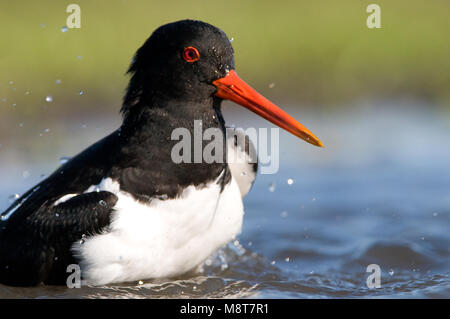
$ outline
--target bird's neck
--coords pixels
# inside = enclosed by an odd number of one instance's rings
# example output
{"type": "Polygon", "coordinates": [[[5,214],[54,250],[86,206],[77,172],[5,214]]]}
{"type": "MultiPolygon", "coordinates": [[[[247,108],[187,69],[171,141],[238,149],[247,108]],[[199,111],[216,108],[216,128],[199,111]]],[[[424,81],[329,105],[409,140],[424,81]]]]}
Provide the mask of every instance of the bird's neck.
{"type": "Polygon", "coordinates": [[[171,137],[173,131],[180,128],[188,130],[192,135],[198,122],[204,130],[211,128],[218,129],[225,134],[225,125],[221,110],[221,100],[215,97],[210,97],[200,100],[174,100],[154,99],[150,102],[142,102],[137,105],[129,107],[125,115],[121,129],[123,135],[130,137],[139,137],[143,142],[148,139],[150,143],[154,139],[171,137]]]}
{"type": "MultiPolygon", "coordinates": [[[[122,143],[121,152],[131,165],[143,172],[147,172],[153,175],[153,183],[158,186],[158,191],[167,187],[169,196],[174,196],[184,187],[192,185],[205,185],[215,180],[222,174],[225,180],[230,178],[226,162],[226,147],[225,124],[220,109],[221,100],[213,97],[209,101],[197,102],[182,102],[172,101],[151,106],[139,106],[139,109],[131,110],[125,118],[120,132],[122,143]],[[211,138],[203,140],[203,133],[210,128],[221,133],[214,136],[223,139],[221,144],[223,157],[220,161],[208,162],[202,157],[200,163],[195,154],[198,150],[194,149],[199,143],[193,140],[199,138],[198,129],[199,121],[201,125],[201,140],[202,150],[211,142],[211,138]],[[183,152],[190,151],[190,161],[180,161],[173,156],[180,154],[173,152],[175,146],[183,141],[188,143],[183,152]],[[186,136],[177,133],[177,131],[188,133],[189,141],[185,141],[186,136]],[[174,189],[173,185],[177,185],[174,189]]],[[[154,188],[142,192],[155,192],[154,188]]]]}

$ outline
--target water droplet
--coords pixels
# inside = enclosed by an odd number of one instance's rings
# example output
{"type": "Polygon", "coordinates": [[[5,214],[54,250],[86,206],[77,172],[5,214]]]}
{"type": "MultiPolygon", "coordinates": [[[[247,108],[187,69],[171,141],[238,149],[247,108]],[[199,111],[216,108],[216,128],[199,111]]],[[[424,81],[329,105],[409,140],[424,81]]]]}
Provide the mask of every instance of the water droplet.
{"type": "Polygon", "coordinates": [[[228,265],[225,261],[221,261],[224,263],[222,263],[220,269],[221,267],[221,271],[225,271],[224,270],[228,269],[229,266],[228,265]]]}
{"type": "Polygon", "coordinates": [[[81,60],[82,58],[82,56],[80,55],[76,57],[78,58],[76,59],[81,60]]]}
{"type": "Polygon", "coordinates": [[[197,290],[197,286],[193,286],[193,289],[194,291],[197,290]]]}
{"type": "Polygon", "coordinates": [[[16,193],[17,194],[13,194],[8,197],[9,204],[10,203],[11,203],[18,199],[19,197],[20,199],[20,195],[16,193]]]}
{"type": "Polygon", "coordinates": [[[286,262],[290,262],[290,257],[286,257],[285,260],[286,262]]]}
{"type": "Polygon", "coordinates": [[[86,239],[86,235],[84,234],[83,234],[79,242],[81,245],[85,243],[86,239]]]}
{"type": "Polygon", "coordinates": [[[30,91],[26,91],[25,94],[25,95],[29,95],[30,93],[30,91]]]}
{"type": "Polygon", "coordinates": [[[276,188],[276,187],[275,183],[271,183],[269,186],[269,190],[270,192],[274,192],[276,188]]]}
{"type": "Polygon", "coordinates": [[[61,80],[59,79],[57,79],[56,82],[57,85],[61,84],[61,80]]]}
{"type": "Polygon", "coordinates": [[[62,165],[68,162],[71,158],[72,157],[61,157],[59,160],[61,165],[62,165]]]}
{"type": "Polygon", "coordinates": [[[15,103],[13,103],[12,106],[14,107],[18,104],[15,103]]]}
{"type": "Polygon", "coordinates": [[[55,217],[59,217],[60,216],[59,213],[55,213],[55,217]]]}
{"type": "Polygon", "coordinates": [[[48,97],[47,95],[45,99],[46,101],[47,102],[51,103],[53,100],[53,98],[50,94],[48,97]]]}
{"type": "Polygon", "coordinates": [[[271,89],[275,87],[275,83],[270,83],[268,87],[270,88],[268,89],[271,89]]]}
{"type": "Polygon", "coordinates": [[[433,213],[433,217],[434,217],[438,216],[438,213],[433,213]]]}
{"type": "Polygon", "coordinates": [[[143,285],[144,284],[143,281],[139,281],[138,284],[139,285],[143,285]]]}
{"type": "Polygon", "coordinates": [[[250,242],[252,241],[248,242],[248,246],[251,247],[252,246],[252,242],[250,242]]]}
{"type": "Polygon", "coordinates": [[[276,263],[274,259],[271,263],[271,265],[276,265],[274,264],[276,263]]]}
{"type": "Polygon", "coordinates": [[[79,95],[83,95],[84,93],[81,89],[79,92],[79,95]]]}
{"type": "Polygon", "coordinates": [[[61,29],[62,32],[64,33],[68,31],[68,28],[65,26],[64,25],[61,29]]]}
{"type": "Polygon", "coordinates": [[[389,270],[389,275],[392,276],[394,275],[394,270],[392,269],[389,270]]]}
{"type": "Polygon", "coordinates": [[[57,261],[58,259],[58,257],[56,255],[54,258],[54,261],[57,261]]]}
{"type": "Polygon", "coordinates": [[[229,39],[230,43],[233,43],[234,39],[233,37],[229,39]]]}
{"type": "Polygon", "coordinates": [[[288,185],[292,185],[294,183],[293,179],[289,178],[287,181],[287,183],[288,185]]]}
{"type": "Polygon", "coordinates": [[[100,200],[99,203],[102,207],[107,207],[108,206],[106,202],[104,200],[100,200]]]}
{"type": "Polygon", "coordinates": [[[45,133],[49,133],[50,129],[48,128],[47,127],[44,131],[45,133]]]}

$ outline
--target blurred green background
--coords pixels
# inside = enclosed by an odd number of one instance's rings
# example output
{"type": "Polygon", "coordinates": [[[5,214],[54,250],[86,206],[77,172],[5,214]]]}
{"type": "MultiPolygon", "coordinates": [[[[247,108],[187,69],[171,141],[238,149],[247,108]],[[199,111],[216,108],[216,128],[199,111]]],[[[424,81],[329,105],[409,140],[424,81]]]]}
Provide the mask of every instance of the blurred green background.
{"type": "Polygon", "coordinates": [[[34,1],[2,1],[0,7],[0,117],[30,115],[36,115],[51,106],[53,116],[99,112],[109,109],[118,110],[128,79],[125,73],[133,54],[154,30],[162,24],[186,18],[199,19],[216,25],[234,39],[236,67],[240,75],[269,98],[298,104],[342,107],[364,98],[378,99],[405,96],[431,101],[433,105],[447,106],[450,99],[450,2],[446,0],[420,1],[365,1],[361,0],[283,1],[234,1],[128,1],[124,0],[34,1]],[[81,29],[61,30],[67,20],[66,6],[75,2],[81,6],[81,29]],[[366,8],[369,3],[377,3],[381,8],[382,29],[368,29],[366,8]],[[44,100],[49,94],[54,98],[51,104],[44,100]]]}

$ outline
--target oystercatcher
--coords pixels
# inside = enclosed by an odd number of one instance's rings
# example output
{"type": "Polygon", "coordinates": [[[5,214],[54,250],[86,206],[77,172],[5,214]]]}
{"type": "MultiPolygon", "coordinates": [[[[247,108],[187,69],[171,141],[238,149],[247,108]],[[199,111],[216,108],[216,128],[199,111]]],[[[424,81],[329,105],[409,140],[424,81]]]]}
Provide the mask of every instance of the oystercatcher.
{"type": "MultiPolygon", "coordinates": [[[[195,120],[200,120],[204,129],[212,128],[225,134],[226,129],[221,110],[222,99],[234,101],[299,137],[317,146],[322,146],[321,142],[301,124],[259,94],[238,77],[234,69],[233,48],[225,33],[212,25],[200,21],[184,20],[160,26],[136,53],[129,69],[131,77],[122,107],[123,123],[120,128],[80,153],[18,199],[0,217],[0,283],[21,286],[43,284],[66,284],[67,266],[71,264],[80,265],[84,284],[97,285],[176,276],[196,269],[209,255],[232,239],[240,232],[244,213],[242,199],[249,190],[256,174],[256,164],[250,160],[243,164],[229,164],[226,159],[210,163],[204,161],[174,163],[170,152],[178,141],[171,139],[172,130],[182,127],[193,133],[195,120]]],[[[229,138],[224,147],[224,155],[248,153],[252,146],[248,138],[244,146],[237,144],[235,138],[229,138]]]]}

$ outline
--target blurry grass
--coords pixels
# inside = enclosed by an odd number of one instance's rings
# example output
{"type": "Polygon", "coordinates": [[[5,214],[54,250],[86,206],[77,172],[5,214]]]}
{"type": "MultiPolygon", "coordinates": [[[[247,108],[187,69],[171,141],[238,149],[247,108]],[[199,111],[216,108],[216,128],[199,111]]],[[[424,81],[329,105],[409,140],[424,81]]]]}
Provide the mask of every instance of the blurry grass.
{"type": "Polygon", "coordinates": [[[99,0],[59,1],[42,0],[38,1],[1,1],[0,9],[0,117],[11,115],[35,115],[50,107],[58,114],[90,111],[94,107],[99,110],[110,108],[118,109],[128,79],[124,74],[134,53],[156,27],[162,24],[186,18],[200,19],[218,26],[234,39],[236,67],[242,77],[271,98],[295,100],[305,104],[317,103],[332,105],[340,105],[364,97],[387,97],[399,95],[410,95],[447,104],[450,99],[450,40],[450,2],[446,0],[420,1],[390,0],[367,1],[363,0],[281,1],[260,0],[256,1],[153,1],[99,0]],[[82,28],[60,32],[67,19],[66,6],[73,1],[82,7],[82,28]],[[382,29],[369,30],[366,26],[366,6],[374,2],[381,6],[382,29]],[[54,100],[51,104],[45,102],[45,95],[52,95],[54,100]],[[272,90],[267,89],[270,83],[276,84],[272,90]],[[59,86],[55,82],[58,78],[62,81],[59,86]],[[81,97],[78,93],[81,89],[85,92],[81,97]]]}

